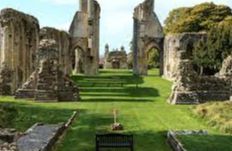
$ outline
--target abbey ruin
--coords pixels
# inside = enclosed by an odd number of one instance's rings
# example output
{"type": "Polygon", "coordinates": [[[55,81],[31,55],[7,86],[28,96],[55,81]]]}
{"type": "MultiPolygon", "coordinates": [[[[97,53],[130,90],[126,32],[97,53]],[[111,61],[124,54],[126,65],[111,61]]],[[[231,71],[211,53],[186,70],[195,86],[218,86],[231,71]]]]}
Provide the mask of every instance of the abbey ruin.
{"type": "Polygon", "coordinates": [[[80,5],[79,3],[80,9],[76,13],[73,20],[71,25],[69,31],[71,37],[71,46],[70,48],[73,53],[73,57],[73,65],[75,73],[83,73],[86,75],[95,75],[98,73],[99,53],[99,40],[100,12],[100,6],[96,0],[80,0],[80,5]]]}
{"type": "Polygon", "coordinates": [[[40,29],[38,20],[34,17],[17,11],[12,9],[5,9],[1,10],[0,17],[0,95],[9,95],[14,94],[17,89],[26,81],[35,68],[35,60],[36,52],[38,47],[39,39],[39,35],[40,29]]]}
{"type": "Polygon", "coordinates": [[[156,14],[153,12],[154,8],[154,0],[145,0],[144,2],[135,8],[134,17],[134,24],[133,47],[133,62],[134,60],[133,68],[134,74],[145,75],[147,74],[147,52],[152,48],[158,48],[160,55],[160,75],[169,80],[174,82],[171,95],[168,102],[172,104],[191,104],[200,103],[212,100],[220,100],[222,101],[229,100],[232,95],[232,61],[230,55],[224,62],[220,72],[213,76],[200,76],[194,71],[191,56],[193,55],[192,52],[195,43],[201,40],[204,40],[208,36],[204,33],[185,33],[169,35],[164,36],[163,32],[162,27],[158,19],[156,14]]]}
{"type": "MultiPolygon", "coordinates": [[[[0,95],[15,95],[16,98],[29,98],[37,100],[73,101],[80,99],[79,94],[79,90],[69,76],[73,73],[82,73],[88,76],[93,76],[98,74],[99,62],[99,41],[100,13],[101,9],[99,3],[95,0],[80,0],[80,8],[76,13],[70,26],[69,32],[62,31],[49,27],[40,28],[39,21],[34,17],[12,9],[2,9],[0,15],[0,95]]],[[[147,75],[148,69],[148,52],[155,47],[159,51],[160,61],[160,75],[169,80],[174,82],[172,93],[168,101],[173,104],[180,104],[199,103],[211,100],[228,100],[232,95],[232,67],[231,55],[224,62],[220,72],[215,75],[209,76],[199,76],[193,68],[191,57],[194,44],[199,41],[207,38],[206,33],[185,33],[169,35],[164,36],[162,26],[154,10],[154,0],[146,0],[135,8],[133,16],[134,22],[133,39],[132,43],[133,51],[129,56],[133,55],[133,73],[137,75],[147,75]]],[[[109,45],[106,45],[105,50],[104,69],[129,69],[128,56],[123,46],[120,50],[110,51],[109,45]]]]}
{"type": "Polygon", "coordinates": [[[133,17],[134,21],[133,42],[132,44],[133,46],[134,63],[133,68],[134,74],[145,75],[147,75],[148,67],[148,62],[147,64],[148,56],[148,51],[153,48],[155,48],[159,50],[161,58],[160,63],[160,72],[161,76],[163,72],[162,70],[163,46],[164,35],[162,27],[159,20],[157,16],[154,12],[154,0],[146,0],[134,9],[134,15],[133,17]]]}

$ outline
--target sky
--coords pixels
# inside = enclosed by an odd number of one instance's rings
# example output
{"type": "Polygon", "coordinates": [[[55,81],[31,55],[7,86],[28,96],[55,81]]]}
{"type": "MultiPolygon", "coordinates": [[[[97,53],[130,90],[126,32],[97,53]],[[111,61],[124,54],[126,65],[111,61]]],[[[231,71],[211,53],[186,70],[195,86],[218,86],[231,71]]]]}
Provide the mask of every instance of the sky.
{"type": "MultiPolygon", "coordinates": [[[[133,9],[140,3],[145,0],[98,0],[101,6],[100,44],[100,53],[104,55],[104,47],[107,42],[110,45],[110,49],[119,48],[123,45],[129,52],[129,44],[132,39],[133,29],[133,9]]],[[[13,8],[24,12],[32,15],[39,19],[40,25],[42,27],[46,26],[53,27],[59,29],[68,31],[70,25],[72,21],[73,17],[75,13],[79,8],[79,0],[0,0],[0,9],[7,8],[13,8]]],[[[180,7],[187,7],[204,2],[213,2],[217,4],[224,4],[232,7],[232,0],[165,0],[155,0],[155,11],[162,24],[170,11],[173,9],[180,7]]]]}

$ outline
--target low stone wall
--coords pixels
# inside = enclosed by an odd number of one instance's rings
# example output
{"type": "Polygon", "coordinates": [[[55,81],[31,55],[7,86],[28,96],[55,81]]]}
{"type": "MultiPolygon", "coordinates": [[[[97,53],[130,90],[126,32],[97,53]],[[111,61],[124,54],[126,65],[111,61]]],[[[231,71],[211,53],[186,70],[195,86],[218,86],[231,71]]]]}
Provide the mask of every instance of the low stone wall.
{"type": "Polygon", "coordinates": [[[53,149],[56,143],[63,134],[65,134],[65,130],[71,125],[77,115],[77,114],[76,110],[69,119],[68,119],[66,123],[54,124],[40,124],[38,123],[34,125],[30,128],[24,133],[20,133],[18,132],[14,129],[0,129],[0,151],[49,151],[53,149]]]}
{"type": "Polygon", "coordinates": [[[168,143],[171,147],[173,151],[187,151],[184,147],[180,140],[176,137],[179,135],[179,136],[182,135],[208,135],[208,132],[206,131],[201,131],[203,130],[197,131],[171,131],[172,130],[168,131],[167,136],[167,141],[168,143]]]}
{"type": "Polygon", "coordinates": [[[172,89],[172,92],[169,98],[169,103],[174,104],[191,104],[204,103],[210,101],[229,101],[232,94],[232,77],[231,73],[232,73],[231,69],[232,63],[232,57],[229,56],[228,59],[225,59],[222,69],[217,75],[209,76],[200,76],[194,71],[192,61],[188,59],[184,59],[179,62],[176,74],[176,78],[172,89]]]}
{"type": "Polygon", "coordinates": [[[17,149],[20,151],[28,151],[32,149],[33,147],[33,151],[49,151],[52,147],[61,134],[63,133],[64,129],[64,124],[62,123],[60,124],[48,125],[40,124],[36,124],[29,129],[24,136],[20,137],[16,142],[17,145],[17,149]]]}

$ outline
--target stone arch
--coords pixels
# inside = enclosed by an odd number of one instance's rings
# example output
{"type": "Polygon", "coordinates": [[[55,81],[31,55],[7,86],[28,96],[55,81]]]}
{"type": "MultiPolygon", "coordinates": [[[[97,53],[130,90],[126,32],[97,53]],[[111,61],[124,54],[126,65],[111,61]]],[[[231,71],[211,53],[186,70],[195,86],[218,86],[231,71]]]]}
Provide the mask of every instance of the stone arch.
{"type": "MultiPolygon", "coordinates": [[[[158,50],[159,56],[159,61],[160,67],[159,65],[160,71],[160,75],[163,75],[163,40],[159,39],[151,39],[153,40],[149,39],[151,40],[147,40],[147,42],[145,42],[144,47],[143,49],[145,54],[144,56],[145,58],[143,59],[147,61],[148,59],[148,54],[151,49],[156,48],[154,49],[158,50]]],[[[148,65],[146,62],[146,67],[148,67],[148,65]]]]}
{"type": "Polygon", "coordinates": [[[74,73],[84,73],[84,58],[85,60],[84,54],[85,56],[84,50],[81,46],[77,45],[76,45],[71,49],[72,55],[72,67],[74,71],[74,73]]]}

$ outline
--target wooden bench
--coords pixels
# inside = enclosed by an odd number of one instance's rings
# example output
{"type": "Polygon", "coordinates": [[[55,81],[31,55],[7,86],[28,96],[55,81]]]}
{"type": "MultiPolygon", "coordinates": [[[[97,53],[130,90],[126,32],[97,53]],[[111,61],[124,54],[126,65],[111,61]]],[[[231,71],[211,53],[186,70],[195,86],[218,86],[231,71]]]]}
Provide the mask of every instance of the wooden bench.
{"type": "Polygon", "coordinates": [[[106,148],[110,149],[119,148],[130,149],[130,151],[134,151],[133,144],[133,135],[116,134],[112,133],[110,134],[97,134],[96,137],[96,151],[100,151],[100,149],[106,148]]]}

